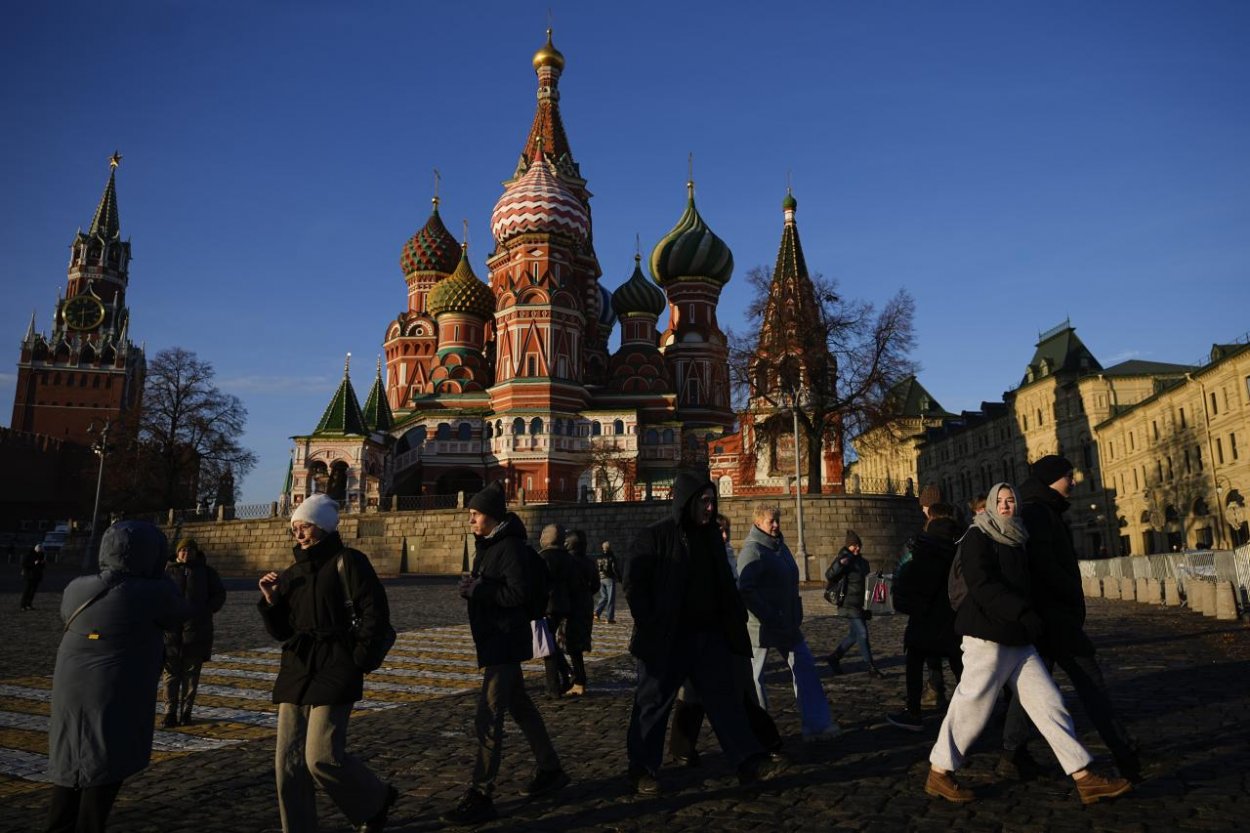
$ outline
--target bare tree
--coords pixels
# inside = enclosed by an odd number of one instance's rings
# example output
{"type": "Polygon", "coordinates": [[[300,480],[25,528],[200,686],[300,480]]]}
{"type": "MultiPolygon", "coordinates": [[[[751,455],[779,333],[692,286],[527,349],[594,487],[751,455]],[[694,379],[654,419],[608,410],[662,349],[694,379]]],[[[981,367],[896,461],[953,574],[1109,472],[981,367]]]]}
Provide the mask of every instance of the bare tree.
{"type": "Polygon", "coordinates": [[[228,494],[233,501],[233,478],[243,478],[256,464],[256,455],[238,443],[246,425],[247,411],[238,397],[223,392],[212,384],[215,372],[211,364],[198,358],[193,352],[176,347],[159,352],[148,364],[138,440],[152,458],[155,469],[152,473],[161,507],[177,508],[189,498],[197,503],[228,494]]]}
{"type": "Polygon", "coordinates": [[[909,354],[914,345],[914,299],[902,289],[878,311],[870,302],[843,299],[837,294],[837,282],[817,274],[786,293],[773,292],[773,270],[758,265],[745,274],[753,293],[747,319],[759,322],[754,333],[729,333],[731,379],[736,407],[756,425],[757,442],[772,442],[790,432],[796,400],[801,434],[808,451],[807,468],[808,492],[819,493],[822,487],[822,460],[825,443],[835,443],[840,451],[843,435],[856,435],[891,418],[889,389],[917,369],[909,354]]]}
{"type": "Polygon", "coordinates": [[[615,438],[611,436],[597,436],[587,438],[589,442],[586,448],[576,456],[584,471],[589,472],[591,488],[597,492],[599,501],[608,502],[617,500],[627,485],[633,482],[636,470],[636,463],[627,453],[617,448],[615,438]]]}

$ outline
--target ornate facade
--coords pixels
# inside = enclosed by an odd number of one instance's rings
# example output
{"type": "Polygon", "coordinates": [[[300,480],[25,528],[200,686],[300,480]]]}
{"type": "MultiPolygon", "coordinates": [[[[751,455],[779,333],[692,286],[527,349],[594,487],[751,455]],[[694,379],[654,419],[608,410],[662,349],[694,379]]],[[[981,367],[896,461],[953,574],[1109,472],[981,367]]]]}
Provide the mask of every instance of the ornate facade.
{"type": "Polygon", "coordinates": [[[911,376],[901,382],[890,392],[887,412],[897,415],[887,423],[873,428],[857,436],[853,442],[857,458],[847,469],[847,491],[880,494],[918,495],[921,484],[917,467],[919,448],[929,430],[940,427],[957,416],[946,411],[915,377],[911,376]]]}

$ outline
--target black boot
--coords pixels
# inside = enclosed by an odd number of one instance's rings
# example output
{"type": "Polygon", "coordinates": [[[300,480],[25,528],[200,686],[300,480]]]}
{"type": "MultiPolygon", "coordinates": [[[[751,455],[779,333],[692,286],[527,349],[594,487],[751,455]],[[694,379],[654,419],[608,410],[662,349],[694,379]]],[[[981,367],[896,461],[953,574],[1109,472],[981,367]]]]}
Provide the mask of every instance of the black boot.
{"type": "Polygon", "coordinates": [[[830,668],[833,676],[839,676],[844,673],[840,665],[840,660],[843,656],[845,652],[841,649],[836,649],[826,657],[826,661],[830,668]]]}

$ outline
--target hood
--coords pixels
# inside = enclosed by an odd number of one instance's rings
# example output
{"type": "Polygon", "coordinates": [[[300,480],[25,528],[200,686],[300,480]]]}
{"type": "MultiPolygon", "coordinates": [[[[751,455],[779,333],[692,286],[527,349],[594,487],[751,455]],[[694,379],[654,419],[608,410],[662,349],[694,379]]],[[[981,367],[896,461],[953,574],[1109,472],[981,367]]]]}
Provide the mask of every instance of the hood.
{"type": "Polygon", "coordinates": [[[490,543],[507,538],[519,538],[528,543],[526,528],[520,518],[514,512],[507,512],[500,524],[487,538],[481,540],[490,543]]]}
{"type": "Polygon", "coordinates": [[[962,525],[953,519],[945,518],[937,518],[929,523],[919,537],[936,542],[953,543],[966,530],[966,525],[962,525]]]}
{"type": "Polygon", "coordinates": [[[116,523],[105,532],[100,543],[99,564],[101,571],[107,570],[122,574],[149,577],[162,576],[167,558],[167,542],[163,533],[156,526],[144,521],[129,520],[116,523]]]}
{"type": "MultiPolygon", "coordinates": [[[[672,491],[672,511],[673,519],[679,523],[686,515],[689,503],[706,488],[711,487],[715,495],[715,485],[707,478],[697,474],[683,471],[677,475],[674,481],[672,491]]],[[[714,502],[713,516],[719,512],[718,502],[714,502]]]]}
{"type": "Polygon", "coordinates": [[[1063,514],[1070,506],[1070,502],[1048,485],[1043,483],[1034,476],[1030,476],[1021,483],[1018,492],[1020,501],[1025,504],[1042,504],[1052,508],[1056,513],[1063,514]]]}

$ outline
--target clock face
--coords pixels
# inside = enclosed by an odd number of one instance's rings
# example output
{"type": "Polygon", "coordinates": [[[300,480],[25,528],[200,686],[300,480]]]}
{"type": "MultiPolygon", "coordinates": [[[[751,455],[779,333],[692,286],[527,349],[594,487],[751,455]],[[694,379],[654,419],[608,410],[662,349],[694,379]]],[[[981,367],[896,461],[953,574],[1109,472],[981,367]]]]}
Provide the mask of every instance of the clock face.
{"type": "Polygon", "coordinates": [[[66,302],[63,308],[63,316],[66,323],[71,329],[80,330],[89,330],[99,325],[103,320],[105,313],[104,305],[97,299],[91,296],[82,295],[73,298],[66,302]]]}

